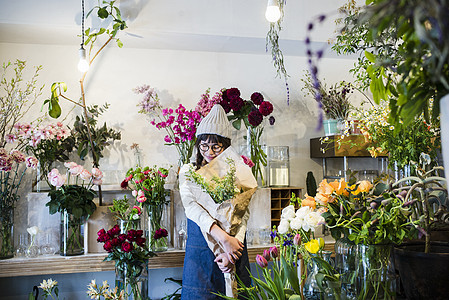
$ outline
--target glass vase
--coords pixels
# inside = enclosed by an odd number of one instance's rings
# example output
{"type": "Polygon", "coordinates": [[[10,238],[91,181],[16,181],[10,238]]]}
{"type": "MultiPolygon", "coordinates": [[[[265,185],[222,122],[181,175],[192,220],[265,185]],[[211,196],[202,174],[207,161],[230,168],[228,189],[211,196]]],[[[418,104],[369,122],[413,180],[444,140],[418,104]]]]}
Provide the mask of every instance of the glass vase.
{"type": "Polygon", "coordinates": [[[356,267],[355,286],[357,295],[357,299],[395,299],[396,285],[396,279],[393,261],[392,260],[392,251],[393,249],[391,245],[365,245],[361,244],[356,246],[356,257],[355,261],[356,267]]]}
{"type": "Polygon", "coordinates": [[[13,208],[9,207],[10,208],[6,207],[1,209],[0,214],[0,259],[6,259],[14,257],[14,246],[13,223],[13,219],[14,212],[13,208]]]}
{"type": "Polygon", "coordinates": [[[85,218],[77,218],[73,215],[64,210],[61,214],[60,233],[60,256],[69,256],[80,255],[84,254],[84,228],[85,218]]]}
{"type": "MultiPolygon", "coordinates": [[[[303,292],[305,299],[311,300],[332,299],[342,300],[341,291],[341,282],[339,281],[332,282],[329,280],[324,280],[323,285],[320,287],[318,280],[320,271],[320,267],[318,263],[312,258],[309,262],[307,268],[307,277],[304,283],[303,292]]],[[[327,262],[333,265],[331,258],[332,251],[322,251],[321,257],[327,262]]],[[[318,254],[314,254],[311,256],[315,256],[318,254]]]]}
{"type": "Polygon", "coordinates": [[[120,263],[116,266],[115,271],[116,273],[115,284],[119,291],[124,291],[125,297],[120,299],[135,300],[141,300],[148,299],[148,262],[133,261],[135,262],[124,263],[120,263]]]}
{"type": "Polygon", "coordinates": [[[168,220],[168,206],[164,204],[160,205],[149,205],[147,214],[148,220],[146,223],[147,225],[147,239],[149,242],[149,248],[151,251],[158,252],[166,251],[168,248],[169,235],[168,220]]]}
{"type": "Polygon", "coordinates": [[[247,157],[250,158],[254,165],[251,169],[254,176],[258,180],[259,185],[263,186],[267,186],[268,182],[266,180],[267,153],[267,148],[266,143],[262,140],[264,140],[263,130],[264,130],[263,124],[262,124],[254,128],[250,126],[247,128],[246,143],[247,157]]]}
{"type": "Polygon", "coordinates": [[[352,299],[356,297],[355,287],[354,276],[356,269],[355,261],[356,259],[356,245],[346,237],[336,240],[334,247],[335,255],[335,268],[338,273],[341,274],[341,279],[342,291],[346,294],[347,298],[352,299]]]}

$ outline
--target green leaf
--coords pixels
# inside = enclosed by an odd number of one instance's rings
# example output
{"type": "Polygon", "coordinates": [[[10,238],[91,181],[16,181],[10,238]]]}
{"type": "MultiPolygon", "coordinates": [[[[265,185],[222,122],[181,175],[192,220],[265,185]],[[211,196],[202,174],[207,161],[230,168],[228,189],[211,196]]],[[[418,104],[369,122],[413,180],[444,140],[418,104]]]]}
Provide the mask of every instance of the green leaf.
{"type": "Polygon", "coordinates": [[[366,51],[365,52],[365,56],[370,62],[374,64],[376,62],[376,58],[375,55],[370,52],[366,51]]]}
{"type": "Polygon", "coordinates": [[[62,112],[59,104],[57,98],[52,98],[50,101],[51,105],[49,107],[49,114],[51,117],[56,119],[57,118],[61,115],[61,111],[62,112]]]}
{"type": "Polygon", "coordinates": [[[99,18],[104,19],[106,19],[109,15],[108,11],[107,11],[106,7],[103,7],[99,9],[97,14],[99,18]]]}
{"type": "Polygon", "coordinates": [[[240,130],[241,126],[241,119],[238,119],[234,121],[233,120],[232,124],[235,129],[240,130]]]}

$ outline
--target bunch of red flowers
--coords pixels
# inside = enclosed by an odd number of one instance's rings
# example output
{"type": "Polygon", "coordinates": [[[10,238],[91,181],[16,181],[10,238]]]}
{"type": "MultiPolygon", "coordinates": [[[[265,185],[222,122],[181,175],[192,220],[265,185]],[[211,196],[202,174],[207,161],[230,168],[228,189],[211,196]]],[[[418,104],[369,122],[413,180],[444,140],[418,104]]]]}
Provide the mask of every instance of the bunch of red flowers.
{"type": "Polygon", "coordinates": [[[156,230],[153,237],[156,241],[157,240],[161,238],[169,236],[168,235],[168,234],[167,230],[163,228],[160,228],[156,230]]]}
{"type": "MultiPolygon", "coordinates": [[[[229,118],[235,128],[240,129],[242,119],[246,127],[253,126],[251,127],[256,127],[262,123],[264,117],[269,116],[273,111],[273,106],[269,101],[265,101],[263,95],[258,92],[254,92],[251,96],[250,100],[242,100],[239,88],[231,88],[222,90],[222,100],[220,103],[223,107],[226,113],[232,113],[229,118]]],[[[271,126],[274,124],[274,117],[270,115],[269,121],[271,126]]]]}
{"type": "Polygon", "coordinates": [[[117,252],[128,253],[134,250],[144,250],[146,240],[143,236],[143,230],[136,230],[132,229],[128,230],[126,234],[124,233],[120,233],[120,229],[118,225],[116,225],[106,232],[104,229],[99,230],[97,234],[98,236],[97,241],[105,244],[104,245],[103,248],[109,253],[117,252]]]}

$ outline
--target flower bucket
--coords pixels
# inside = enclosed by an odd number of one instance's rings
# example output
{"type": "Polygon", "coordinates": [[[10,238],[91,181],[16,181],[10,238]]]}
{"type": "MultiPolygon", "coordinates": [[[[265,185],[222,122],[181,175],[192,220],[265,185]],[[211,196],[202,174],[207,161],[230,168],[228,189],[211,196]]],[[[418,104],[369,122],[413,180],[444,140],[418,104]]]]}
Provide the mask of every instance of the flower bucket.
{"type": "Polygon", "coordinates": [[[325,134],[325,136],[330,136],[338,134],[341,131],[337,128],[338,120],[334,119],[326,119],[328,120],[323,120],[323,127],[325,134]]]}
{"type": "Polygon", "coordinates": [[[84,218],[76,218],[65,210],[61,212],[60,235],[60,256],[69,256],[80,255],[84,254],[84,225],[85,221],[84,218]]]}
{"type": "Polygon", "coordinates": [[[14,255],[13,222],[13,218],[14,210],[6,208],[0,212],[0,259],[5,259],[12,258],[14,255]]]}

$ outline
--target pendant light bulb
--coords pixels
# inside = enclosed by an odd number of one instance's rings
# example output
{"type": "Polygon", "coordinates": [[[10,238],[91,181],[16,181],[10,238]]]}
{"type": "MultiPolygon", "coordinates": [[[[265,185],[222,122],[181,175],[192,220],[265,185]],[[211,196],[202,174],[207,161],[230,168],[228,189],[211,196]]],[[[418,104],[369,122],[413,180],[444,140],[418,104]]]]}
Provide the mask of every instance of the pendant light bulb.
{"type": "Polygon", "coordinates": [[[84,48],[82,46],[79,50],[79,55],[78,70],[83,73],[87,72],[87,71],[89,68],[89,64],[86,58],[86,53],[84,48]]]}
{"type": "Polygon", "coordinates": [[[279,6],[277,0],[268,0],[267,7],[266,11],[265,16],[268,21],[272,23],[277,22],[280,18],[281,14],[279,6]]]}

